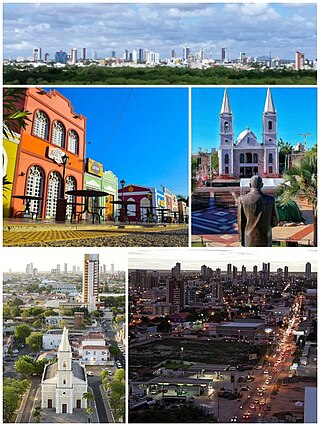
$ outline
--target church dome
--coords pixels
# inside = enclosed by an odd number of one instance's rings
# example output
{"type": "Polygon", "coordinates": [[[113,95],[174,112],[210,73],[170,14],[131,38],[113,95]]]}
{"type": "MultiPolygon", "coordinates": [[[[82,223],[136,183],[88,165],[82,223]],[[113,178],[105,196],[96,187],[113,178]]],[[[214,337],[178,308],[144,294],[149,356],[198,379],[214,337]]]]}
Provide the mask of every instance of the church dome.
{"type": "Polygon", "coordinates": [[[256,141],[257,139],[257,138],[255,134],[248,128],[244,130],[238,135],[236,143],[240,142],[242,140],[246,137],[250,137],[255,139],[256,141]]]}

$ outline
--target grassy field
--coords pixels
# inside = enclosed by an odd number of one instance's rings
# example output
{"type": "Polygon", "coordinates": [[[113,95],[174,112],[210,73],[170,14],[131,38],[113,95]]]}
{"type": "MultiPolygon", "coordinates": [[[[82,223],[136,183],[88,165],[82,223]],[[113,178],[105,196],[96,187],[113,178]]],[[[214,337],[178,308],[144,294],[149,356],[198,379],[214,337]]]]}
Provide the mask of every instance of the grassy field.
{"type": "Polygon", "coordinates": [[[183,356],[185,361],[213,364],[244,364],[248,363],[249,353],[257,353],[259,359],[265,352],[265,346],[257,345],[249,345],[244,343],[234,342],[212,341],[192,341],[181,339],[163,339],[159,342],[153,342],[142,347],[130,348],[130,365],[141,365],[145,367],[152,367],[168,359],[175,359],[179,360],[181,357],[181,347],[183,347],[183,356]]]}

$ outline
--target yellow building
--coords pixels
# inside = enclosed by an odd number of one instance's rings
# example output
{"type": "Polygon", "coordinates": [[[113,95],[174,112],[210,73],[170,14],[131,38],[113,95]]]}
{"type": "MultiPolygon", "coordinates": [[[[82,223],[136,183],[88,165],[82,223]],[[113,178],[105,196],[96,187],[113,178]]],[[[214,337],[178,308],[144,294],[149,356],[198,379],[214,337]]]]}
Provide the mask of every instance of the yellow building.
{"type": "Polygon", "coordinates": [[[11,183],[3,185],[3,217],[6,218],[10,216],[10,209],[11,199],[13,184],[15,176],[15,170],[17,154],[18,146],[20,142],[20,135],[14,132],[14,135],[3,139],[3,150],[2,154],[3,160],[3,178],[4,178],[11,183]]]}

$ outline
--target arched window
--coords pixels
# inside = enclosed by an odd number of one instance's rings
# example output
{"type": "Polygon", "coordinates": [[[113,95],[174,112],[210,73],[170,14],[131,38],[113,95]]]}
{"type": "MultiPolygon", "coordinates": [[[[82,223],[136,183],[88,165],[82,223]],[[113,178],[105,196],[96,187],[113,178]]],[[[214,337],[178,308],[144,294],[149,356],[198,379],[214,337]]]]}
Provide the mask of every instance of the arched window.
{"type": "Polygon", "coordinates": [[[243,153],[241,153],[240,156],[240,163],[244,163],[245,162],[244,158],[245,158],[243,153]]]}
{"type": "Polygon", "coordinates": [[[63,366],[63,368],[66,368],[66,363],[64,361],[63,366]]]}
{"type": "Polygon", "coordinates": [[[271,120],[269,120],[268,123],[268,129],[269,131],[273,129],[273,124],[271,120]]]}
{"type": "MultiPolygon", "coordinates": [[[[43,171],[40,167],[36,166],[32,166],[29,170],[28,176],[27,180],[26,195],[33,196],[42,197],[43,192],[44,180],[44,175],[43,171]]],[[[40,200],[30,200],[30,210],[39,214],[40,200]]]]}
{"type": "Polygon", "coordinates": [[[268,157],[269,163],[273,163],[273,154],[271,153],[270,152],[268,157]]]}
{"type": "MultiPolygon", "coordinates": [[[[128,204],[127,209],[127,215],[130,216],[136,216],[136,204],[128,204]]],[[[129,200],[125,200],[128,201],[136,201],[132,198],[127,199],[129,200]]]]}
{"type": "Polygon", "coordinates": [[[258,155],[259,154],[255,153],[253,155],[253,163],[258,163],[258,155]]]}
{"type": "Polygon", "coordinates": [[[230,126],[228,121],[225,121],[224,124],[224,131],[226,132],[230,130],[230,126]]]}
{"type": "Polygon", "coordinates": [[[252,153],[246,153],[246,163],[252,163],[252,153]]]}
{"type": "MultiPolygon", "coordinates": [[[[75,196],[67,194],[66,193],[67,206],[66,213],[66,217],[69,219],[71,219],[72,211],[72,203],[75,203],[75,196]]],[[[70,176],[68,176],[66,180],[65,187],[65,191],[75,190],[76,188],[76,180],[74,177],[70,176]]]]}
{"type": "Polygon", "coordinates": [[[73,153],[76,154],[78,154],[79,146],[79,141],[78,134],[73,130],[69,130],[68,137],[68,150],[73,153]]]}
{"type": "Polygon", "coordinates": [[[63,125],[60,121],[55,121],[53,124],[52,143],[52,144],[56,145],[60,147],[64,147],[65,141],[65,129],[63,125]]]}
{"type": "Polygon", "coordinates": [[[272,174],[273,172],[273,167],[271,166],[269,166],[269,174],[272,174]]]}
{"type": "Polygon", "coordinates": [[[61,177],[59,173],[54,171],[50,173],[49,178],[48,187],[47,200],[46,213],[46,217],[49,218],[55,217],[57,205],[57,201],[59,197],[61,185],[61,177]]]}
{"type": "Polygon", "coordinates": [[[225,164],[229,164],[229,154],[225,154],[225,156],[224,160],[225,164]]]}
{"type": "Polygon", "coordinates": [[[64,378],[63,383],[65,386],[66,384],[66,380],[64,378]]]}
{"type": "Polygon", "coordinates": [[[49,119],[48,117],[43,111],[37,110],[35,116],[33,131],[34,135],[46,140],[48,140],[49,126],[49,119]]]}
{"type": "Polygon", "coordinates": [[[229,174],[229,168],[227,165],[225,168],[225,174],[229,174]]]}

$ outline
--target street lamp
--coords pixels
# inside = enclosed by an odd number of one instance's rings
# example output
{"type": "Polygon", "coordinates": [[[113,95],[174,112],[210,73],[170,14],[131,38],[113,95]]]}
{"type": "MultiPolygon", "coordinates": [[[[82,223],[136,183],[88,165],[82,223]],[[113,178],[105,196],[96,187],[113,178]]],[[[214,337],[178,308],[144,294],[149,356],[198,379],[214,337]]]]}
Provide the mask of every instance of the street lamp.
{"type": "Polygon", "coordinates": [[[65,198],[65,172],[66,166],[69,160],[69,158],[67,154],[65,153],[61,158],[63,169],[62,183],[61,188],[62,198],[65,198]]]}
{"type": "Polygon", "coordinates": [[[184,362],[183,357],[183,353],[184,349],[185,348],[181,347],[181,353],[182,367],[184,362]]]}
{"type": "Polygon", "coordinates": [[[150,210],[149,217],[150,215],[149,220],[151,220],[152,222],[153,218],[153,210],[152,195],[152,191],[150,190],[148,194],[148,198],[150,203],[150,210]]]}
{"type": "Polygon", "coordinates": [[[120,209],[120,220],[121,222],[125,222],[126,210],[124,202],[124,190],[125,180],[122,179],[120,182],[120,183],[122,190],[122,201],[123,203],[121,208],[120,209]]]}
{"type": "Polygon", "coordinates": [[[264,330],[267,335],[267,347],[266,358],[268,361],[268,357],[269,353],[268,355],[269,341],[269,335],[272,331],[272,328],[270,327],[266,327],[265,330],[264,330]]]}

